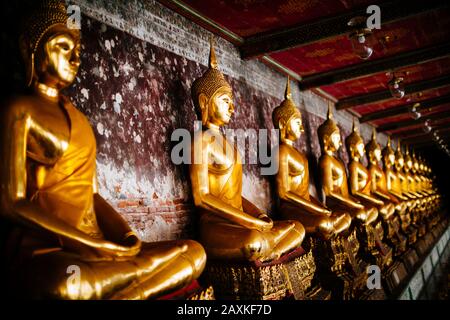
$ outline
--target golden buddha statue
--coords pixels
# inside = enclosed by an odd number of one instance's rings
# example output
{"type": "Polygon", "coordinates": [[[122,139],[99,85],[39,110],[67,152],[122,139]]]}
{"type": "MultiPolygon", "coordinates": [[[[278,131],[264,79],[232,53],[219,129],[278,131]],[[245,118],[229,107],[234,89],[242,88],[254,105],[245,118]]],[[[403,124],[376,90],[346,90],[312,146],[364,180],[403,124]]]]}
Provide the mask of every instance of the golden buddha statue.
{"type": "Polygon", "coordinates": [[[388,136],[388,140],[386,145],[382,152],[382,156],[384,167],[384,171],[386,179],[386,187],[387,191],[397,199],[396,205],[396,209],[401,212],[405,212],[407,207],[405,202],[409,199],[402,194],[401,182],[397,175],[394,171],[395,159],[396,159],[394,150],[392,149],[391,142],[391,138],[392,137],[388,136]]]}
{"type": "Polygon", "coordinates": [[[369,162],[368,168],[369,170],[369,175],[372,182],[372,190],[374,194],[375,194],[385,201],[387,203],[379,210],[384,219],[388,219],[394,214],[395,210],[395,205],[399,201],[387,191],[387,182],[386,177],[384,172],[379,165],[381,159],[382,153],[381,148],[376,139],[376,132],[374,127],[372,137],[372,138],[366,146],[367,158],[369,162]]]}
{"type": "Polygon", "coordinates": [[[354,218],[365,225],[368,225],[375,221],[378,215],[377,210],[370,209],[366,210],[363,204],[357,199],[350,195],[347,182],[347,176],[344,164],[335,155],[341,145],[341,140],[340,131],[333,119],[332,115],[331,106],[329,107],[326,121],[318,128],[319,141],[322,152],[319,162],[319,166],[323,192],[325,196],[327,206],[333,211],[343,211],[349,213],[354,218]]]}
{"type": "MultiPolygon", "coordinates": [[[[360,253],[367,257],[367,247],[365,243],[370,235],[370,226],[376,219],[378,214],[377,210],[370,209],[366,210],[363,204],[349,193],[347,181],[346,169],[343,163],[335,154],[341,146],[341,140],[340,131],[333,119],[331,108],[331,104],[329,104],[328,112],[326,121],[319,126],[318,131],[318,136],[322,153],[319,159],[319,166],[322,189],[325,198],[326,206],[333,212],[347,212],[352,218],[352,224],[347,235],[341,238],[333,247],[337,248],[337,252],[342,252],[346,259],[344,264],[340,263],[338,259],[331,269],[336,273],[337,279],[337,287],[343,286],[342,298],[347,299],[357,298],[366,288],[366,272],[367,262],[362,259],[360,253]],[[360,241],[364,242],[360,246],[360,241]]],[[[340,257],[335,252],[334,257],[340,257]]]]}
{"type": "Polygon", "coordinates": [[[415,161],[419,162],[418,169],[418,175],[420,179],[420,189],[427,194],[429,205],[429,211],[427,214],[429,229],[431,229],[438,223],[442,216],[439,213],[441,203],[440,202],[440,195],[437,189],[434,188],[432,180],[430,176],[430,169],[421,156],[419,156],[415,161]]]}
{"type": "Polygon", "coordinates": [[[381,147],[378,143],[375,128],[373,128],[372,138],[366,146],[367,157],[369,161],[368,169],[369,171],[369,176],[372,182],[372,192],[383,200],[386,203],[380,209],[384,231],[385,231],[388,242],[395,250],[395,254],[398,255],[402,253],[406,250],[406,238],[400,233],[401,225],[400,215],[405,212],[400,210],[406,210],[406,205],[401,206],[400,200],[388,191],[387,182],[387,177],[385,173],[379,165],[382,154],[381,147]],[[398,214],[395,216],[396,208],[398,214]]]}
{"type": "Polygon", "coordinates": [[[424,167],[422,161],[418,158],[413,149],[412,158],[413,165],[411,169],[415,183],[415,188],[417,193],[422,197],[423,201],[423,207],[422,216],[421,220],[426,224],[430,231],[436,223],[438,219],[434,213],[439,209],[439,204],[438,197],[436,197],[435,191],[427,187],[426,186],[426,178],[424,175],[423,169],[424,167]]]}
{"type": "Polygon", "coordinates": [[[300,247],[305,235],[305,228],[297,221],[274,221],[248,200],[242,196],[242,162],[237,148],[220,131],[221,127],[228,124],[234,111],[232,89],[218,68],[213,43],[211,39],[209,67],[205,73],[192,84],[192,97],[197,111],[202,121],[203,131],[194,138],[192,151],[194,160],[190,167],[190,175],[194,202],[200,214],[200,239],[205,248],[209,258],[218,260],[265,261],[274,260],[291,251],[300,247]]]}
{"type": "Polygon", "coordinates": [[[2,217],[8,219],[15,225],[9,236],[6,258],[8,262],[8,276],[12,291],[23,297],[77,299],[140,299],[155,298],[189,284],[201,274],[206,262],[205,252],[201,245],[191,240],[170,241],[154,243],[142,243],[119,213],[98,194],[96,184],[96,141],[88,120],[60,91],[74,82],[80,63],[80,31],[67,28],[67,11],[63,1],[48,0],[36,3],[26,20],[20,42],[28,73],[29,94],[17,97],[2,107],[1,211],[2,217]],[[70,277],[77,269],[79,278],[70,277]]]}
{"type": "MultiPolygon", "coordinates": [[[[371,177],[369,170],[360,162],[365,152],[364,142],[359,133],[354,119],[351,135],[346,138],[347,151],[350,159],[348,167],[349,173],[350,190],[351,194],[363,204],[368,215],[377,218],[379,210],[385,210],[383,219],[389,219],[393,212],[385,212],[391,208],[386,204],[376,195],[372,186],[375,182],[371,177]]],[[[373,260],[381,267],[389,266],[392,261],[392,250],[382,243],[383,231],[381,221],[376,221],[371,225],[366,225],[366,232],[363,238],[364,248],[369,259],[373,260]]],[[[372,144],[367,144],[371,150],[373,149],[372,144]]]]}
{"type": "Polygon", "coordinates": [[[372,194],[373,189],[372,184],[373,181],[370,176],[369,171],[361,162],[362,157],[364,157],[365,149],[363,140],[359,134],[358,129],[354,120],[351,134],[347,137],[346,142],[347,150],[350,160],[348,167],[349,171],[350,190],[351,194],[361,202],[369,213],[367,214],[374,216],[378,216],[378,208],[384,207],[384,202],[372,194]]]}
{"type": "Polygon", "coordinates": [[[415,189],[416,193],[423,197],[427,197],[430,195],[429,194],[426,190],[422,188],[422,180],[420,177],[420,171],[419,173],[420,167],[419,162],[415,154],[415,152],[413,148],[411,159],[412,162],[411,171],[414,181],[415,189]]]}
{"type": "MultiPolygon", "coordinates": [[[[415,209],[419,206],[419,201],[417,198],[417,196],[410,192],[410,190],[407,177],[404,170],[405,166],[403,153],[401,147],[401,143],[402,142],[398,141],[397,146],[395,153],[395,161],[394,165],[395,171],[398,181],[398,188],[401,192],[400,193],[403,197],[407,199],[405,203],[406,203],[407,209],[405,214],[401,216],[402,220],[402,228],[404,232],[408,234],[408,243],[411,244],[416,241],[417,229],[413,220],[413,213],[415,209]]],[[[393,184],[394,188],[395,188],[397,184],[393,184]]]]}
{"type": "Polygon", "coordinates": [[[416,202],[417,204],[412,213],[413,224],[419,225],[419,237],[422,237],[426,231],[425,226],[421,223],[424,216],[427,210],[427,200],[425,196],[417,190],[415,175],[414,163],[409,151],[409,147],[406,145],[405,152],[405,163],[404,168],[407,184],[408,192],[416,197],[416,202]]]}
{"type": "Polygon", "coordinates": [[[386,179],[386,189],[392,197],[395,208],[398,214],[398,218],[400,218],[400,225],[406,218],[404,217],[407,212],[408,207],[407,205],[408,197],[402,194],[401,182],[397,175],[394,171],[393,168],[395,164],[395,153],[391,145],[391,138],[392,137],[388,136],[388,140],[386,146],[382,151],[382,155],[384,167],[384,171],[386,179]]]}
{"type": "Polygon", "coordinates": [[[307,234],[314,234],[319,236],[324,239],[329,239],[339,234],[348,229],[351,223],[351,218],[349,214],[341,212],[333,212],[312,196],[309,192],[309,176],[308,161],[305,155],[299,152],[294,146],[294,142],[299,139],[303,130],[302,120],[300,111],[295,105],[291,97],[289,77],[286,86],[285,99],[278,107],[274,109],[272,116],[274,127],[280,130],[280,134],[279,159],[278,157],[279,169],[276,178],[276,189],[278,197],[278,201],[279,211],[284,219],[299,220],[305,228],[307,234]]]}
{"type": "MultiPolygon", "coordinates": [[[[400,141],[398,141],[397,148],[395,154],[395,166],[394,164],[395,171],[400,182],[401,189],[403,195],[410,199],[416,199],[417,197],[418,196],[411,192],[410,193],[410,189],[407,177],[406,171],[405,158],[403,154],[400,141]]],[[[414,205],[418,203],[415,201],[413,201],[414,205]]]]}
{"type": "MultiPolygon", "coordinates": [[[[410,154],[408,146],[406,146],[405,150],[406,150],[404,158],[405,163],[404,168],[405,175],[408,183],[408,192],[413,195],[417,198],[422,200],[422,199],[424,195],[419,192],[418,191],[416,187],[415,171],[413,159],[410,154]]],[[[421,206],[422,205],[424,201],[420,201],[421,206]]]]}

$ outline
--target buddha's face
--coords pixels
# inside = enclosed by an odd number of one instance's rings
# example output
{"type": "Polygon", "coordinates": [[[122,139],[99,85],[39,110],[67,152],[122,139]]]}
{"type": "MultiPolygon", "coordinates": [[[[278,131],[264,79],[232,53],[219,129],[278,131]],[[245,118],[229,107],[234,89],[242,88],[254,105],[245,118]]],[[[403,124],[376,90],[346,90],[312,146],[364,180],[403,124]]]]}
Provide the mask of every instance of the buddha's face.
{"type": "Polygon", "coordinates": [[[231,92],[226,91],[224,90],[217,93],[212,97],[210,107],[208,111],[209,113],[209,122],[218,126],[221,126],[229,123],[232,116],[234,112],[234,106],[231,92]]]}
{"type": "Polygon", "coordinates": [[[75,79],[80,63],[80,36],[78,30],[69,30],[65,33],[60,31],[49,37],[43,45],[43,63],[36,67],[39,81],[45,84],[62,88],[71,84],[75,79]]]}
{"type": "Polygon", "coordinates": [[[341,139],[340,132],[337,130],[336,130],[330,135],[329,140],[329,146],[331,151],[336,151],[340,148],[341,144],[341,139]]]}
{"type": "Polygon", "coordinates": [[[360,158],[364,157],[364,143],[361,141],[360,141],[356,144],[355,149],[356,151],[356,155],[359,159],[360,158]]]}
{"type": "Polygon", "coordinates": [[[299,139],[303,131],[302,119],[298,116],[294,116],[288,121],[286,129],[286,137],[289,139],[295,140],[299,139]]]}
{"type": "Polygon", "coordinates": [[[373,159],[377,162],[379,162],[381,159],[381,149],[379,148],[377,148],[372,151],[372,153],[373,159]]]}
{"type": "Polygon", "coordinates": [[[386,166],[390,168],[391,167],[394,165],[395,161],[395,154],[393,152],[389,151],[388,151],[384,158],[384,162],[386,166]]]}
{"type": "Polygon", "coordinates": [[[413,165],[413,169],[417,172],[419,169],[419,164],[417,160],[415,159],[414,158],[413,165]]]}
{"type": "Polygon", "coordinates": [[[405,169],[409,170],[413,168],[413,162],[412,160],[408,155],[405,160],[405,165],[406,165],[405,169]]]}
{"type": "Polygon", "coordinates": [[[404,159],[402,155],[397,153],[396,158],[395,166],[397,170],[401,170],[404,166],[404,159]]]}

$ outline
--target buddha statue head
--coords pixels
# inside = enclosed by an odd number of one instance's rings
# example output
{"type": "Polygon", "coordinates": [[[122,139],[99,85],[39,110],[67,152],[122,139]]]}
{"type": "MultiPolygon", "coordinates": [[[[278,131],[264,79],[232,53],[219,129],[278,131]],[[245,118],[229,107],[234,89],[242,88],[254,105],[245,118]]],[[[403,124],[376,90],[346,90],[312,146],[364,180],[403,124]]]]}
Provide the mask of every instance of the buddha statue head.
{"type": "Polygon", "coordinates": [[[376,129],[374,128],[373,128],[371,140],[367,143],[366,147],[367,157],[369,161],[371,164],[378,165],[381,159],[381,148],[377,141],[376,129]]]}
{"type": "Polygon", "coordinates": [[[425,172],[425,164],[423,159],[422,156],[420,156],[418,157],[419,167],[419,172],[420,174],[424,174],[425,172]]]}
{"type": "Polygon", "coordinates": [[[360,161],[360,160],[364,155],[365,150],[364,146],[364,142],[359,133],[359,130],[356,124],[356,120],[354,119],[353,118],[353,123],[352,130],[351,134],[346,138],[346,142],[347,150],[349,154],[350,158],[356,161],[360,161]]]}
{"type": "Polygon", "coordinates": [[[413,169],[413,161],[411,155],[410,155],[408,146],[406,146],[405,151],[405,155],[404,159],[405,163],[404,168],[405,172],[408,173],[413,169]]]}
{"type": "Polygon", "coordinates": [[[286,142],[290,143],[300,138],[302,132],[304,132],[300,110],[296,106],[292,99],[290,87],[290,80],[288,76],[285,93],[285,98],[281,104],[273,110],[272,117],[273,123],[275,128],[280,130],[280,139],[282,142],[286,142]]]}
{"type": "Polygon", "coordinates": [[[389,135],[388,138],[387,143],[385,147],[382,151],[382,155],[383,161],[385,168],[392,168],[395,164],[395,153],[391,145],[391,138],[389,135]]]}
{"type": "Polygon", "coordinates": [[[419,173],[420,171],[420,163],[418,157],[417,157],[414,149],[413,148],[412,157],[413,164],[412,171],[415,173],[419,173]]]}
{"type": "Polygon", "coordinates": [[[330,155],[331,155],[339,149],[341,145],[341,140],[340,131],[333,118],[331,103],[329,103],[328,108],[327,118],[325,122],[320,125],[318,129],[318,135],[319,141],[322,151],[330,155]]]}
{"type": "Polygon", "coordinates": [[[28,86],[39,84],[44,85],[54,90],[59,90],[68,86],[74,81],[80,64],[80,31],[77,29],[70,29],[67,25],[68,16],[64,1],[58,0],[45,0],[35,2],[25,16],[22,26],[21,34],[19,40],[20,49],[26,66],[26,81],[28,86]]]}
{"type": "Polygon", "coordinates": [[[401,172],[403,170],[404,166],[404,158],[403,153],[401,149],[401,143],[399,139],[397,145],[397,146],[395,154],[395,167],[397,172],[401,172]]]}
{"type": "Polygon", "coordinates": [[[219,127],[228,124],[234,111],[232,88],[225,78],[223,74],[219,71],[214,48],[214,41],[211,37],[210,46],[209,67],[202,76],[194,81],[191,92],[195,107],[202,121],[202,125],[209,127],[219,127]]]}

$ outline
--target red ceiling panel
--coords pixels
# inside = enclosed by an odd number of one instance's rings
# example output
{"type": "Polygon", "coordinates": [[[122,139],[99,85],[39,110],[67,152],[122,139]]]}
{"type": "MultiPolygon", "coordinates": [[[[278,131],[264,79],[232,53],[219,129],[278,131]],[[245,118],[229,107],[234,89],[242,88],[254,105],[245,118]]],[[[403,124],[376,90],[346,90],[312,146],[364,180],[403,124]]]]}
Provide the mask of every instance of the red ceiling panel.
{"type": "MultiPolygon", "coordinates": [[[[385,25],[379,30],[375,30],[373,34],[372,40],[374,52],[370,59],[375,59],[427,46],[436,43],[447,41],[450,37],[450,9],[443,9],[426,13],[407,19],[385,25]],[[382,39],[386,36],[390,36],[392,41],[386,44],[382,39]]],[[[359,63],[363,61],[354,54],[349,40],[347,36],[340,36],[322,41],[284,51],[271,54],[271,57],[287,67],[303,76],[335,69],[359,63]]]]}
{"type": "Polygon", "coordinates": [[[194,0],[183,0],[183,2],[203,15],[242,37],[246,37],[260,33],[288,27],[301,23],[305,23],[318,20],[325,17],[332,16],[352,10],[363,8],[373,3],[371,0],[329,0],[325,1],[321,0],[224,0],[216,1],[194,0]]]}
{"type": "MultiPolygon", "coordinates": [[[[286,29],[295,25],[317,22],[324,19],[366,7],[371,4],[385,2],[369,0],[219,0],[215,1],[197,0],[178,0],[202,15],[244,38],[258,34],[286,29]]],[[[369,61],[448,42],[450,38],[450,8],[446,8],[427,12],[382,25],[382,29],[374,31],[372,36],[368,38],[371,42],[374,52],[369,61]]],[[[364,62],[353,53],[350,42],[346,34],[270,54],[271,58],[280,64],[304,77],[310,75],[334,70],[364,62]]],[[[388,78],[385,71],[370,76],[366,76],[322,87],[321,89],[338,100],[359,95],[386,90],[388,78]]],[[[362,115],[396,107],[410,102],[427,100],[444,95],[450,94],[450,85],[444,88],[427,90],[418,94],[409,95],[399,100],[393,98],[385,101],[358,106],[351,109],[362,115]]],[[[405,84],[424,81],[450,73],[450,58],[442,58],[395,71],[406,72],[405,84]]],[[[407,114],[375,121],[374,124],[379,125],[407,120],[410,116],[407,114]]],[[[436,107],[430,112],[442,112],[450,109],[450,104],[440,107],[436,107]]],[[[205,25],[200,19],[188,14],[189,18],[200,24],[205,25]]],[[[413,126],[392,131],[394,133],[412,129],[413,126]]],[[[159,0],[167,4],[170,0],[159,0]]],[[[421,128],[420,124],[415,128],[421,128]]],[[[444,122],[450,119],[443,119],[444,122]]]]}

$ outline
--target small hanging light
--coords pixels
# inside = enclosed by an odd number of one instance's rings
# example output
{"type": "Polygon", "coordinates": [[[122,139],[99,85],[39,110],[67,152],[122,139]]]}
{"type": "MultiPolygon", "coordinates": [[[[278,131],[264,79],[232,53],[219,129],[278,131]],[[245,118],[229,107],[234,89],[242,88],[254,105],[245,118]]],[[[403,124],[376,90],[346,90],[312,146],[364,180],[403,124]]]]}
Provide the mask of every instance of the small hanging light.
{"type": "Polygon", "coordinates": [[[420,103],[416,103],[411,107],[410,111],[410,115],[414,120],[418,120],[422,115],[421,114],[418,110],[420,106],[420,103]]]}
{"type": "Polygon", "coordinates": [[[423,132],[430,133],[432,129],[431,123],[431,120],[430,119],[426,119],[428,120],[425,120],[423,130],[425,131],[423,132]]]}
{"type": "Polygon", "coordinates": [[[405,90],[403,80],[404,82],[404,77],[402,76],[397,75],[394,73],[392,73],[392,76],[388,83],[388,86],[392,96],[397,99],[399,99],[403,98],[405,94],[405,90]]]}
{"type": "Polygon", "coordinates": [[[372,55],[373,51],[372,47],[369,43],[369,39],[372,33],[371,29],[367,28],[366,24],[367,18],[365,17],[359,16],[351,19],[347,24],[348,26],[352,27],[353,31],[349,34],[349,38],[351,42],[354,53],[360,58],[364,60],[368,59],[372,55]]]}
{"type": "Polygon", "coordinates": [[[439,141],[440,138],[437,132],[435,130],[433,133],[433,138],[435,141],[439,141]]]}

